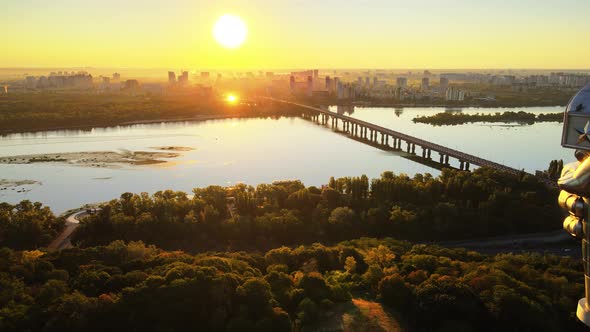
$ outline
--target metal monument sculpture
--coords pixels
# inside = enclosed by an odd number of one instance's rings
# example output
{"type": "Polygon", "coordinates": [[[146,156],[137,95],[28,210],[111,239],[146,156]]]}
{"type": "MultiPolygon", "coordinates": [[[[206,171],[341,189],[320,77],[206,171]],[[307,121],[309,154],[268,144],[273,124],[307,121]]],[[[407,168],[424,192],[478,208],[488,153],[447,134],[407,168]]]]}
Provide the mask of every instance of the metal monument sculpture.
{"type": "Polygon", "coordinates": [[[590,228],[588,224],[590,220],[590,83],[577,93],[572,99],[568,105],[565,112],[562,139],[562,146],[575,149],[576,162],[565,165],[558,183],[561,190],[558,201],[561,207],[569,213],[563,224],[564,229],[571,235],[582,242],[582,252],[585,280],[585,297],[578,301],[577,316],[586,326],[590,326],[590,282],[590,228]]]}

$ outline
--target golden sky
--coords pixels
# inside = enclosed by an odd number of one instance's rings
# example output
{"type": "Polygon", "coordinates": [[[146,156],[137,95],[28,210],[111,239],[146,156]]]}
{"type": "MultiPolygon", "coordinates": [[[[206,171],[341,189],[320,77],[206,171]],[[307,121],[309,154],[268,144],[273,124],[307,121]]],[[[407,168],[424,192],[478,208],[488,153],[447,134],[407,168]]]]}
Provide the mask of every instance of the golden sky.
{"type": "Polygon", "coordinates": [[[87,0],[4,0],[0,12],[0,25],[4,30],[0,55],[0,67],[71,67],[84,66],[103,67],[229,69],[296,68],[511,68],[590,69],[590,44],[588,40],[590,1],[584,0],[494,0],[417,0],[413,1],[383,0],[239,0],[166,0],[87,0]],[[242,47],[231,50],[220,46],[213,38],[212,29],[217,19],[227,13],[240,16],[248,26],[248,37],[242,47]]]}

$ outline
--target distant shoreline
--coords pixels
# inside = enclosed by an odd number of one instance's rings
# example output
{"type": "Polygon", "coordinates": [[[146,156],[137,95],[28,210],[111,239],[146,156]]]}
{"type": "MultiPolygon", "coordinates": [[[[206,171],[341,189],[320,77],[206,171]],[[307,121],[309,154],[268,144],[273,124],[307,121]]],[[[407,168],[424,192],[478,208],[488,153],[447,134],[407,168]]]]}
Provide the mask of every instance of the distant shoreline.
{"type": "Polygon", "coordinates": [[[81,125],[63,126],[24,130],[19,130],[15,131],[9,130],[0,130],[0,136],[5,136],[15,134],[34,133],[50,131],[73,130],[81,130],[99,128],[108,128],[120,126],[129,126],[145,124],[165,123],[186,122],[197,122],[213,120],[218,120],[236,118],[253,118],[261,116],[220,115],[211,115],[209,116],[198,116],[185,118],[169,119],[158,119],[146,120],[128,121],[119,123],[91,125],[81,125]]]}
{"type": "MultiPolygon", "coordinates": [[[[0,130],[0,136],[5,136],[13,134],[19,134],[45,132],[51,131],[74,130],[90,130],[96,128],[108,128],[120,126],[129,126],[147,124],[185,122],[197,122],[215,120],[246,118],[259,118],[275,116],[291,116],[287,113],[277,112],[247,115],[241,114],[203,115],[199,115],[191,117],[148,119],[144,120],[128,121],[113,123],[108,123],[81,125],[43,127],[20,130],[0,130]]],[[[423,104],[425,105],[415,104],[375,104],[368,103],[364,104],[335,104],[331,106],[364,107],[377,107],[400,108],[480,108],[484,109],[503,108],[521,108],[544,107],[566,107],[561,105],[546,106],[515,106],[511,107],[507,106],[482,106],[468,105],[470,106],[423,104]]]]}

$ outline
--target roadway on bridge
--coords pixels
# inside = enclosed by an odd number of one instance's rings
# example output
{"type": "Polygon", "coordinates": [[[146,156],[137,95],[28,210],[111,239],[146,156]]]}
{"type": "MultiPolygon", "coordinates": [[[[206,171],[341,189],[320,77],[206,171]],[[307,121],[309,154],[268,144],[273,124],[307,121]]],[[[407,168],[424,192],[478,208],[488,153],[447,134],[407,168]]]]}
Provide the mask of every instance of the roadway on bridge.
{"type": "Polygon", "coordinates": [[[265,98],[271,101],[287,104],[307,109],[356,124],[406,141],[434,151],[474,165],[491,167],[500,170],[515,174],[519,174],[523,171],[511,167],[456,150],[437,144],[409,135],[383,127],[361,120],[319,108],[289,101],[272,98],[265,98]]]}

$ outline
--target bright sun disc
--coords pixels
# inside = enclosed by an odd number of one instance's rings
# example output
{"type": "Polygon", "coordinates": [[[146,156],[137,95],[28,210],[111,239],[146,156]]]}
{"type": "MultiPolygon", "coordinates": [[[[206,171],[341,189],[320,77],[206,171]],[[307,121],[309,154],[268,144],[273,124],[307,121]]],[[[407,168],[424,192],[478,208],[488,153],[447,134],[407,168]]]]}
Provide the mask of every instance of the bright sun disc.
{"type": "Polygon", "coordinates": [[[226,101],[229,103],[235,103],[237,101],[237,97],[234,95],[229,95],[226,97],[226,101]]]}
{"type": "Polygon", "coordinates": [[[217,21],[214,27],[213,32],[215,38],[218,43],[223,46],[229,48],[236,48],[242,45],[246,39],[247,33],[247,29],[246,25],[243,20],[239,17],[234,15],[228,15],[228,14],[220,17],[217,21]]]}

